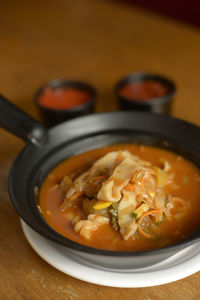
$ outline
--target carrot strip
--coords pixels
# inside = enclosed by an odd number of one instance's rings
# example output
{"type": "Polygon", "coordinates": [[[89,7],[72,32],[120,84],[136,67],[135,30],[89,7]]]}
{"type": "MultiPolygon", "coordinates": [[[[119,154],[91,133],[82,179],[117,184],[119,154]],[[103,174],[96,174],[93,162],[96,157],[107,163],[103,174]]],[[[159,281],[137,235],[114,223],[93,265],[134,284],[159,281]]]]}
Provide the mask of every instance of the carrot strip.
{"type": "Polygon", "coordinates": [[[153,210],[151,210],[144,213],[140,218],[138,222],[138,230],[140,234],[146,238],[151,238],[153,237],[152,234],[146,233],[142,228],[142,222],[145,217],[150,215],[157,214],[161,214],[161,210],[157,209],[153,210]]]}
{"type": "Polygon", "coordinates": [[[83,194],[83,191],[77,191],[79,192],[75,192],[69,199],[67,198],[65,198],[61,205],[60,204],[59,210],[63,212],[68,207],[69,203],[74,201],[83,194]]]}
{"type": "Polygon", "coordinates": [[[134,185],[130,183],[129,183],[123,188],[127,191],[132,191],[134,189],[134,185]]]}
{"type": "Polygon", "coordinates": [[[74,201],[75,200],[83,194],[83,191],[78,191],[74,193],[69,199],[69,201],[74,201]]]}

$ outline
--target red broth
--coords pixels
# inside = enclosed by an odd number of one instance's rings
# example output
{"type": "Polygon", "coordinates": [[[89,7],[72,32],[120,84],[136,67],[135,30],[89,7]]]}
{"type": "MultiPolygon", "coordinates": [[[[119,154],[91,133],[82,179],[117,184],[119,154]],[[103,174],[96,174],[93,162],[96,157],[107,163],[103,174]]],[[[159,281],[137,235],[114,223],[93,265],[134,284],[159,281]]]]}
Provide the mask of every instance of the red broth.
{"type": "MultiPolygon", "coordinates": [[[[182,157],[176,154],[159,148],[127,144],[111,146],[94,150],[69,158],[61,163],[48,175],[43,184],[41,189],[39,203],[39,208],[46,222],[56,231],[62,235],[76,242],[95,248],[119,251],[138,251],[159,248],[172,244],[186,237],[197,230],[200,226],[200,206],[199,202],[200,196],[200,171],[193,164],[182,157]],[[55,188],[61,181],[65,175],[88,167],[94,161],[110,151],[115,151],[121,149],[125,149],[157,166],[160,166],[160,161],[164,159],[172,166],[170,172],[174,174],[173,182],[165,187],[166,191],[174,196],[179,197],[184,201],[185,205],[190,204],[184,216],[176,219],[175,214],[180,211],[178,206],[173,208],[171,221],[166,219],[158,228],[158,234],[164,237],[160,239],[146,239],[138,234],[136,239],[123,240],[119,232],[114,231],[110,224],[103,225],[99,230],[93,232],[91,238],[88,240],[75,233],[71,224],[66,217],[65,213],[61,213],[59,207],[63,200],[63,196],[59,190],[55,188]]],[[[74,208],[69,208],[68,213],[73,212],[74,208]]]]}
{"type": "Polygon", "coordinates": [[[51,109],[62,110],[74,108],[74,107],[82,105],[90,101],[91,97],[90,93],[86,91],[76,88],[72,87],[60,88],[53,89],[49,87],[43,91],[43,93],[39,96],[38,101],[40,105],[51,109]]]}
{"type": "Polygon", "coordinates": [[[162,83],[158,81],[154,80],[145,80],[141,81],[136,81],[128,83],[121,87],[119,91],[120,96],[121,96],[130,100],[132,100],[145,101],[164,96],[169,92],[168,88],[162,83]]]}

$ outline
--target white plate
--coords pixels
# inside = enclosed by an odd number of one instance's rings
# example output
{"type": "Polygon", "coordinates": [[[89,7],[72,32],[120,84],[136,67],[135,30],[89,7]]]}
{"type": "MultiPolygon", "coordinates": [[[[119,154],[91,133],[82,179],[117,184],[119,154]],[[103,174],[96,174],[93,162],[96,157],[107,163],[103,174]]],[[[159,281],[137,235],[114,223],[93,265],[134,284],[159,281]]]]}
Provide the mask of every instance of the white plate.
{"type": "Polygon", "coordinates": [[[146,287],[159,285],[169,283],[186,277],[200,270],[200,242],[183,250],[180,251],[176,254],[163,262],[137,271],[131,270],[129,272],[109,271],[102,268],[99,268],[84,261],[75,255],[75,251],[71,251],[71,250],[50,240],[45,238],[30,228],[28,225],[21,221],[23,231],[28,241],[32,247],[44,260],[57,269],[73,277],[92,283],[107,286],[126,288],[146,287]]]}

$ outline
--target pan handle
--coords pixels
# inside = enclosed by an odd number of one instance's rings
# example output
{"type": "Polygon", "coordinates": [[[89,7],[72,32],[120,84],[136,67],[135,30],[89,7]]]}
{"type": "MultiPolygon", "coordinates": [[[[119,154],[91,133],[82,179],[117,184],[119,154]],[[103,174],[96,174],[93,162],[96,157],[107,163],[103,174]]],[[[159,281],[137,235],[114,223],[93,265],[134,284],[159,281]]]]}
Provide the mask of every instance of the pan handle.
{"type": "Polygon", "coordinates": [[[8,131],[21,138],[26,142],[37,143],[38,144],[44,143],[47,137],[47,130],[37,121],[17,107],[5,98],[4,96],[0,95],[0,126],[7,130],[8,131]]]}

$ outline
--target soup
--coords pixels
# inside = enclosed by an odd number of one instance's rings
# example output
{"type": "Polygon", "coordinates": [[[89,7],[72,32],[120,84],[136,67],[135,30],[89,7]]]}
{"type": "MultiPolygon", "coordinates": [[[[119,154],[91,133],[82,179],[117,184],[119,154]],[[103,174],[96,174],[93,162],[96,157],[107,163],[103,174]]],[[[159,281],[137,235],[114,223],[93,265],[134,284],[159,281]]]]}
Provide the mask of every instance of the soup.
{"type": "Polygon", "coordinates": [[[117,251],[136,251],[147,250],[164,247],[181,240],[197,230],[200,225],[200,211],[199,207],[200,191],[200,171],[193,164],[177,154],[163,149],[141,145],[127,144],[121,144],[102,148],[86,152],[68,159],[59,164],[46,178],[41,188],[38,207],[46,222],[56,231],[62,235],[74,241],[94,248],[117,251]]]}

